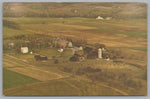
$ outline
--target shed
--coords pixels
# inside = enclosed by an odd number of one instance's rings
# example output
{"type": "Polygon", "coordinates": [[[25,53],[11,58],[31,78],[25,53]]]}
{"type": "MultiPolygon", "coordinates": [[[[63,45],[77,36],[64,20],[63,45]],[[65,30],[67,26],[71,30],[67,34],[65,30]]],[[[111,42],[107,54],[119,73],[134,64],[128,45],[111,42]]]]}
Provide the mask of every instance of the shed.
{"type": "Polygon", "coordinates": [[[111,20],[113,18],[111,17],[106,17],[106,20],[111,20]]]}
{"type": "Polygon", "coordinates": [[[8,48],[14,48],[14,43],[8,43],[8,48]]]}
{"type": "Polygon", "coordinates": [[[21,47],[21,53],[28,53],[28,47],[21,47]]]}
{"type": "Polygon", "coordinates": [[[61,49],[56,50],[59,52],[63,52],[65,50],[61,48],[61,49]]]}
{"type": "Polygon", "coordinates": [[[100,16],[99,16],[95,19],[101,20],[105,19],[104,18],[100,16]]]}
{"type": "Polygon", "coordinates": [[[73,47],[73,46],[72,42],[68,42],[68,46],[69,48],[73,47]]]}

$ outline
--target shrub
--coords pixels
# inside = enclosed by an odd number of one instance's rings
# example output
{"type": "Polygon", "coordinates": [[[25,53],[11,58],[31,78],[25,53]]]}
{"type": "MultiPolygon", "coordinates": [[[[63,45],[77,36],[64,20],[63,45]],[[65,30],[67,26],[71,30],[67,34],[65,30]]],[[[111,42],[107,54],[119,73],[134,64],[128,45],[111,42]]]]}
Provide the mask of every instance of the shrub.
{"type": "Polygon", "coordinates": [[[89,53],[94,49],[90,47],[86,47],[82,50],[84,50],[84,54],[87,54],[89,53]]]}
{"type": "Polygon", "coordinates": [[[104,48],[107,47],[103,44],[96,43],[93,45],[97,48],[104,48]]]}
{"type": "Polygon", "coordinates": [[[72,72],[72,68],[70,68],[64,67],[63,71],[66,72],[70,72],[68,73],[72,72]]]}
{"type": "Polygon", "coordinates": [[[82,69],[78,69],[76,72],[77,75],[81,75],[85,74],[84,70],[83,72],[82,69]]]}
{"type": "Polygon", "coordinates": [[[94,73],[101,72],[101,69],[94,69],[90,67],[88,67],[81,69],[79,68],[76,72],[77,75],[82,75],[88,73],[94,73]]]}
{"type": "Polygon", "coordinates": [[[56,64],[58,64],[59,61],[57,59],[53,62],[56,64]]]}
{"type": "Polygon", "coordinates": [[[88,68],[84,68],[83,71],[86,72],[90,73],[99,72],[102,70],[100,69],[94,69],[90,67],[86,67],[88,68]]]}
{"type": "Polygon", "coordinates": [[[16,23],[12,21],[7,20],[3,20],[3,26],[5,26],[9,28],[20,29],[20,26],[16,23]]]}
{"type": "Polygon", "coordinates": [[[75,61],[73,62],[78,61],[80,60],[76,57],[74,56],[73,56],[70,58],[70,61],[75,61]]]}

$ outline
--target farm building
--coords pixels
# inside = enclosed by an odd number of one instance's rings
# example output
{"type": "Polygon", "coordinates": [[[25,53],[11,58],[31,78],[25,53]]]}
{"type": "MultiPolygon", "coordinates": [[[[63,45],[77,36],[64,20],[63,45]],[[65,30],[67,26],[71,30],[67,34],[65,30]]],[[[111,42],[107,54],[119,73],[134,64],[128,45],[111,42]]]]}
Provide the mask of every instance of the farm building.
{"type": "Polygon", "coordinates": [[[99,20],[103,20],[104,18],[100,16],[99,16],[95,19],[99,20]]]}
{"type": "Polygon", "coordinates": [[[71,61],[83,61],[85,59],[84,56],[85,55],[73,54],[75,55],[71,57],[70,60],[71,61]]]}
{"type": "Polygon", "coordinates": [[[93,50],[93,52],[92,50],[89,54],[88,52],[87,59],[94,59],[98,58],[98,52],[93,50]]]}
{"type": "Polygon", "coordinates": [[[105,20],[111,20],[113,18],[111,17],[106,17],[105,20]]]}
{"type": "Polygon", "coordinates": [[[68,44],[67,44],[69,48],[73,47],[73,46],[72,42],[68,42],[68,44]]]}
{"type": "Polygon", "coordinates": [[[81,45],[80,47],[76,47],[72,48],[73,55],[74,55],[76,51],[80,51],[84,49],[83,48],[81,45]]]}
{"type": "Polygon", "coordinates": [[[63,52],[65,50],[61,48],[61,49],[56,50],[59,52],[63,52]]]}
{"type": "Polygon", "coordinates": [[[90,47],[86,47],[84,49],[83,48],[84,54],[88,54],[94,49],[90,47]]]}
{"type": "Polygon", "coordinates": [[[47,56],[35,55],[34,57],[36,61],[43,61],[48,60],[47,56]]]}
{"type": "Polygon", "coordinates": [[[64,48],[69,47],[73,47],[73,46],[72,42],[70,42],[66,40],[62,39],[58,37],[56,38],[54,38],[52,42],[52,43],[54,46],[55,47],[64,48]]]}
{"type": "Polygon", "coordinates": [[[28,53],[28,47],[21,47],[21,53],[26,54],[24,53],[28,53]]]}
{"type": "Polygon", "coordinates": [[[98,58],[102,58],[102,49],[100,47],[98,50],[98,58]]]}
{"type": "Polygon", "coordinates": [[[14,46],[15,44],[11,42],[12,43],[8,43],[8,48],[14,48],[14,46]]]}
{"type": "Polygon", "coordinates": [[[84,50],[84,54],[87,54],[87,59],[93,59],[100,58],[98,59],[102,58],[102,53],[103,49],[102,51],[103,48],[94,49],[90,47],[86,47],[82,50],[84,50]]]}

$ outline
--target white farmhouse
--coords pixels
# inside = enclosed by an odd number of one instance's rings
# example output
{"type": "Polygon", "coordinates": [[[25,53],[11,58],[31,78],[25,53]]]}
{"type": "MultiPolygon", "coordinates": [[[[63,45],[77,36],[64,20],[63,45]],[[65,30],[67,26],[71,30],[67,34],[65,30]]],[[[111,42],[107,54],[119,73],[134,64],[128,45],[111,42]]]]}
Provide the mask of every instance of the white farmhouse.
{"type": "Polygon", "coordinates": [[[24,53],[28,53],[28,47],[21,47],[21,53],[26,54],[24,53]]]}

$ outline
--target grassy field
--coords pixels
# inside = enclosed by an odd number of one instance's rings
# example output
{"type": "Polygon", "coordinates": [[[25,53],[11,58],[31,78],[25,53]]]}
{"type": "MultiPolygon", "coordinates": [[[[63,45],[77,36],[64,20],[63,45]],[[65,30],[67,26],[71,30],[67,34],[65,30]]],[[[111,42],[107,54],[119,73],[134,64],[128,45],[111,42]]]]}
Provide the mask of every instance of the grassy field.
{"type": "MultiPolygon", "coordinates": [[[[39,64],[42,66],[41,63],[39,63],[33,64],[35,65],[34,68],[32,63],[32,66],[23,62],[24,61],[18,60],[16,62],[15,60],[13,57],[4,56],[3,58],[4,74],[4,81],[3,79],[4,85],[4,95],[15,96],[21,95],[26,96],[43,95],[62,95],[86,95],[121,95],[123,94],[119,91],[115,91],[114,89],[101,85],[93,83],[89,80],[84,77],[82,78],[83,77],[73,76],[75,77],[69,76],[71,74],[64,73],[60,71],[56,73],[55,74],[63,76],[63,77],[57,79],[56,76],[54,79],[54,74],[50,74],[53,76],[47,75],[49,74],[44,74],[44,71],[50,72],[50,70],[54,72],[56,70],[51,67],[52,66],[47,67],[46,65],[42,67],[39,67],[36,65],[39,64]],[[37,74],[34,69],[36,69],[40,75],[37,74]],[[43,77],[46,79],[41,79],[39,78],[43,77]],[[28,71],[31,70],[32,70],[32,72],[28,71]],[[93,84],[92,85],[92,86],[89,85],[93,84]],[[12,59],[14,62],[13,61],[12,63],[12,59]],[[16,72],[11,72],[14,71],[16,72]],[[32,73],[31,75],[29,74],[32,73]],[[68,90],[63,90],[66,89],[68,90]]],[[[59,70],[58,68],[57,72],[59,70]]]]}
{"type": "Polygon", "coordinates": [[[28,85],[25,86],[27,87],[20,87],[9,89],[3,92],[7,95],[20,96],[18,95],[28,96],[26,95],[35,96],[42,96],[40,95],[49,96],[49,95],[56,96],[75,96],[73,95],[81,96],[86,95],[90,96],[97,95],[122,95],[118,92],[116,92],[109,88],[108,88],[98,85],[94,84],[96,85],[83,81],[72,80],[64,79],[59,79],[61,80],[46,81],[48,82],[35,83],[28,85]]]}
{"type": "Polygon", "coordinates": [[[8,17],[4,17],[4,19],[17,23],[21,29],[15,29],[11,27],[3,26],[3,43],[4,51],[3,49],[4,57],[3,55],[4,79],[4,95],[13,96],[26,95],[24,96],[32,95],[30,96],[37,95],[74,95],[146,95],[147,81],[146,75],[147,67],[147,28],[146,19],[127,19],[97,20],[94,18],[83,18],[79,17],[67,18],[44,18],[8,17]],[[62,53],[58,53],[57,48],[34,48],[35,53],[31,54],[21,54],[16,52],[17,46],[21,46],[24,42],[26,40],[25,37],[35,37],[33,36],[43,39],[51,39],[56,36],[65,38],[66,37],[74,39],[78,39],[78,38],[87,40],[87,44],[94,44],[96,43],[105,44],[108,49],[112,49],[120,53],[118,54],[125,58],[116,62],[116,60],[112,60],[108,61],[105,60],[87,59],[81,62],[72,62],[68,61],[72,54],[71,50],[67,49],[62,53]],[[96,73],[92,73],[84,72],[84,74],[80,75],[77,73],[88,67],[96,69],[100,69],[103,71],[96,73]],[[34,55],[37,54],[48,56],[48,60],[45,62],[40,61],[38,62],[34,60],[34,55]],[[14,42],[16,45],[14,49],[7,49],[9,42],[14,42]],[[6,77],[9,75],[13,76],[11,79],[6,77]],[[55,62],[56,58],[58,61],[57,65],[55,62]],[[59,89],[69,89],[67,90],[61,90],[59,89]],[[26,79],[26,81],[22,80],[21,79],[26,79]],[[18,81],[13,79],[19,79],[18,81]]]}
{"type": "Polygon", "coordinates": [[[23,85],[31,83],[38,82],[38,80],[31,78],[28,76],[22,75],[19,73],[13,72],[4,68],[3,71],[3,89],[6,89],[18,86],[19,85],[23,85]]]}
{"type": "Polygon", "coordinates": [[[101,16],[104,18],[109,17],[117,18],[121,19],[136,18],[146,18],[147,12],[147,4],[145,3],[141,3],[133,2],[135,3],[125,2],[127,3],[120,2],[116,3],[112,2],[79,2],[65,2],[59,3],[55,2],[39,3],[10,3],[6,2],[8,3],[4,3],[3,10],[4,14],[4,17],[82,17],[91,18],[95,18],[100,15],[101,16]]]}
{"type": "Polygon", "coordinates": [[[76,17],[78,18],[62,18],[64,19],[56,18],[4,18],[4,19],[13,21],[19,24],[22,30],[18,31],[7,29],[9,28],[4,28],[4,32],[8,33],[8,34],[4,34],[4,39],[5,37],[5,35],[9,36],[13,36],[13,32],[15,32],[16,35],[22,35],[25,33],[33,34],[37,33],[47,35],[56,36],[60,36],[74,38],[78,38],[79,35],[81,39],[85,39],[89,42],[87,43],[101,43],[111,47],[131,47],[142,48],[147,46],[146,40],[147,34],[147,27],[146,20],[144,19],[120,20],[115,19],[107,21],[108,20],[97,20],[90,18],[80,18],[76,17]],[[136,21],[136,25],[135,23],[136,21]]]}

